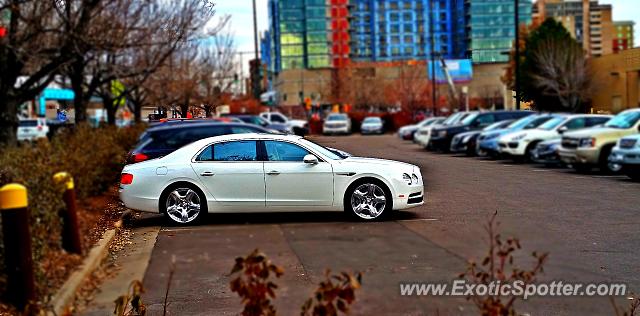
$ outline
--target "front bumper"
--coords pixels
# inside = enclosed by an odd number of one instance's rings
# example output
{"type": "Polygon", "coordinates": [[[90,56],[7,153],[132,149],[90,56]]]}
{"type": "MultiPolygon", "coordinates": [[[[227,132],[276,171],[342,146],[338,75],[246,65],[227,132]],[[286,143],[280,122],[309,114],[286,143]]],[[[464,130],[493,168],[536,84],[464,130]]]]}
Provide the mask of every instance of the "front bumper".
{"type": "Polygon", "coordinates": [[[640,166],[640,150],[634,150],[614,149],[608,159],[610,162],[620,164],[624,166],[626,165],[631,166],[631,165],[640,166]]]}
{"type": "Polygon", "coordinates": [[[407,209],[423,205],[425,195],[424,188],[421,184],[420,186],[414,186],[408,190],[408,192],[397,195],[393,200],[393,210],[400,210],[407,209]]]}
{"type": "Polygon", "coordinates": [[[561,161],[567,164],[582,164],[595,165],[599,163],[600,148],[584,148],[572,149],[562,148],[559,150],[559,154],[561,161]]]}
{"type": "Polygon", "coordinates": [[[424,132],[426,134],[423,134],[423,132],[417,132],[416,133],[414,136],[415,141],[419,144],[424,147],[428,146],[430,141],[430,135],[428,132],[424,132]]]}
{"type": "Polygon", "coordinates": [[[501,153],[506,154],[513,156],[521,156],[525,155],[525,152],[528,145],[528,142],[521,141],[515,142],[507,142],[501,141],[497,144],[499,144],[499,149],[501,153]]]}
{"type": "Polygon", "coordinates": [[[361,128],[361,134],[381,134],[383,133],[383,129],[381,128],[361,128]]]}
{"type": "Polygon", "coordinates": [[[450,147],[450,151],[454,153],[464,152],[467,151],[467,143],[463,142],[462,139],[460,139],[454,138],[451,143],[450,147]]]}
{"type": "Polygon", "coordinates": [[[350,130],[348,126],[338,127],[323,126],[323,133],[326,134],[335,134],[339,133],[346,134],[350,133],[350,130]]]}
{"type": "Polygon", "coordinates": [[[557,164],[561,162],[559,155],[557,150],[549,150],[545,151],[541,150],[534,150],[531,158],[533,162],[545,164],[557,164]]]}

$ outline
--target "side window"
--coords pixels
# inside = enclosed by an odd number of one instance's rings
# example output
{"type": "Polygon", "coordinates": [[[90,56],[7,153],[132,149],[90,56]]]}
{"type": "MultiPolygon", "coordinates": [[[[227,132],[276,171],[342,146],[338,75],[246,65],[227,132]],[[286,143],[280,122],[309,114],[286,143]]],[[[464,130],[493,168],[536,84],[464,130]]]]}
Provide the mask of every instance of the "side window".
{"type": "Polygon", "coordinates": [[[209,145],[208,147],[204,149],[196,159],[196,161],[212,161],[213,159],[213,145],[209,145]]]}
{"type": "Polygon", "coordinates": [[[286,121],[284,117],[280,114],[273,114],[272,112],[271,117],[271,121],[277,123],[285,123],[286,121]]]}
{"type": "Polygon", "coordinates": [[[567,129],[572,130],[577,129],[584,128],[586,124],[586,119],[584,118],[575,118],[563,125],[567,127],[567,129]]]}
{"type": "Polygon", "coordinates": [[[476,120],[476,125],[479,126],[487,126],[493,123],[494,123],[494,116],[491,114],[487,114],[483,115],[480,115],[476,120]]]}
{"type": "Polygon", "coordinates": [[[273,141],[265,141],[266,152],[269,161],[291,161],[302,162],[304,157],[309,153],[307,150],[297,145],[285,142],[273,141]]]}
{"type": "Polygon", "coordinates": [[[213,161],[257,161],[256,141],[232,141],[231,142],[219,143],[213,145],[213,161]]]}
{"type": "Polygon", "coordinates": [[[606,117],[592,117],[587,119],[587,123],[586,127],[590,127],[606,123],[610,118],[606,117]]]}

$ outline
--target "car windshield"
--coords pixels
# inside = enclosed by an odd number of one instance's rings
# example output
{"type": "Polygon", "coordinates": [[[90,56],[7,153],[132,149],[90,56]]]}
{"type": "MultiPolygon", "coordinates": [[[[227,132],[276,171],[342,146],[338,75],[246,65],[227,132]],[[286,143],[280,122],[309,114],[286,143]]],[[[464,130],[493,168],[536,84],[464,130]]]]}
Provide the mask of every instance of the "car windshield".
{"type": "Polygon", "coordinates": [[[458,118],[464,113],[459,112],[454,114],[453,114],[445,119],[442,123],[443,125],[447,125],[458,120],[458,118]]]}
{"type": "Polygon", "coordinates": [[[509,121],[502,121],[494,123],[490,125],[483,129],[483,131],[489,131],[503,128],[510,124],[510,123],[514,121],[511,120],[507,120],[509,121]]]}
{"type": "Polygon", "coordinates": [[[468,125],[472,123],[475,118],[478,117],[479,114],[478,113],[474,113],[466,116],[465,117],[462,121],[461,123],[464,125],[468,125]]]}
{"type": "Polygon", "coordinates": [[[306,139],[301,139],[300,142],[304,145],[332,160],[340,160],[344,159],[344,158],[333,151],[325,147],[312,142],[306,139]]]}
{"type": "Polygon", "coordinates": [[[547,116],[533,115],[531,115],[517,120],[508,126],[507,128],[512,129],[517,129],[534,128],[545,122],[551,118],[547,116]]]}
{"type": "Polygon", "coordinates": [[[640,111],[633,111],[629,112],[623,112],[617,115],[606,123],[603,125],[606,127],[613,128],[626,129],[630,128],[636,124],[640,118],[640,111]]]}
{"type": "Polygon", "coordinates": [[[562,122],[564,122],[566,118],[564,117],[555,117],[545,122],[539,126],[537,128],[545,130],[552,130],[559,126],[562,122]]]}
{"type": "Polygon", "coordinates": [[[327,117],[327,121],[343,121],[347,120],[347,116],[345,115],[330,115],[327,117]]]}
{"type": "Polygon", "coordinates": [[[22,120],[19,122],[19,126],[22,127],[36,127],[38,125],[38,121],[36,120],[22,120]]]}
{"type": "Polygon", "coordinates": [[[369,117],[365,119],[364,119],[363,123],[380,123],[381,121],[382,120],[378,117],[369,117]]]}
{"type": "Polygon", "coordinates": [[[244,116],[238,118],[243,122],[247,123],[262,126],[266,126],[270,124],[264,119],[258,116],[244,116]]]}

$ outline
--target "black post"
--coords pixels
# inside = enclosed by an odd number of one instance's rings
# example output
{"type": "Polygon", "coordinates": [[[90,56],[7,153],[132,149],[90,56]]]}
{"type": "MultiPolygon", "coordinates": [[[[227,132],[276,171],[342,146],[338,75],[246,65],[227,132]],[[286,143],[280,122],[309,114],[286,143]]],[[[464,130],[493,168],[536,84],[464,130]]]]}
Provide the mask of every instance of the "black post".
{"type": "Polygon", "coordinates": [[[62,241],[62,245],[64,249],[71,253],[82,254],[82,237],[81,239],[77,213],[76,196],[73,178],[68,172],[60,172],[55,174],[53,178],[56,183],[65,187],[64,188],[63,198],[66,207],[61,213],[61,217],[63,221],[62,241]]]}
{"type": "Polygon", "coordinates": [[[514,18],[515,24],[515,47],[514,66],[515,64],[514,71],[514,81],[516,109],[520,110],[519,73],[519,64],[520,60],[519,56],[520,51],[519,42],[519,0],[514,0],[515,2],[514,18]]]}
{"type": "Polygon", "coordinates": [[[433,105],[432,113],[435,117],[437,114],[437,90],[435,74],[436,74],[435,70],[436,66],[435,55],[435,38],[434,29],[435,25],[434,20],[434,0],[430,0],[429,3],[430,11],[429,15],[429,19],[430,27],[429,25],[430,36],[431,74],[432,98],[432,107],[433,105]]]}
{"type": "Polygon", "coordinates": [[[10,301],[19,309],[23,310],[32,302],[36,299],[34,270],[33,269],[32,248],[29,221],[29,213],[27,199],[27,192],[24,186],[17,184],[8,184],[0,189],[0,212],[2,219],[3,240],[5,249],[5,260],[8,288],[7,294],[10,301]]]}

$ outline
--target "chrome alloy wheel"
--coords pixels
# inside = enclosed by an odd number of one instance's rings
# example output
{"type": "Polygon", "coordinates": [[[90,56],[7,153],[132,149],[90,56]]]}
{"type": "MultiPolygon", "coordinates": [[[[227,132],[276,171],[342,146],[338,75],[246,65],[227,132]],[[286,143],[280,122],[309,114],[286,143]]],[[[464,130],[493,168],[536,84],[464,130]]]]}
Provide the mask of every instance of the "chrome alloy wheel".
{"type": "Polygon", "coordinates": [[[383,213],[386,205],[386,198],[383,189],[378,185],[370,183],[366,183],[357,187],[353,192],[351,196],[351,206],[355,214],[361,218],[366,219],[375,219],[383,213]]]}
{"type": "Polygon", "coordinates": [[[166,202],[166,212],[172,220],[178,223],[185,224],[190,222],[197,218],[200,212],[201,206],[200,196],[193,190],[189,188],[177,188],[168,195],[166,202]]]}

